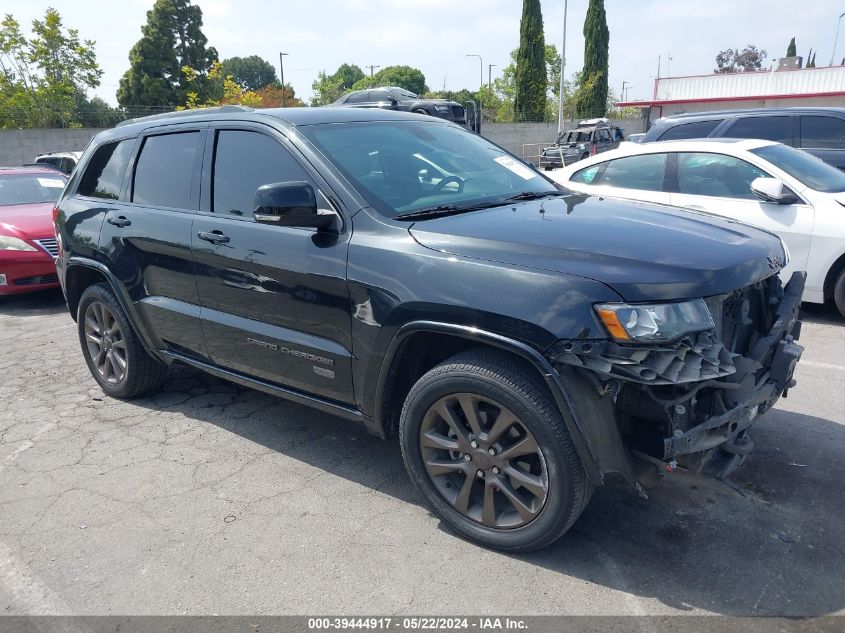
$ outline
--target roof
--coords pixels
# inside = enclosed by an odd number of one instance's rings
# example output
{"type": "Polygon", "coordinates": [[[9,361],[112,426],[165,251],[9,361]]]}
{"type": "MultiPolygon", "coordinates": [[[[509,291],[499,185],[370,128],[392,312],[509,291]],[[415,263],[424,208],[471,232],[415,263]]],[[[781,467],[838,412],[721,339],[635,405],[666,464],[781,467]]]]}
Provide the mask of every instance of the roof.
{"type": "Polygon", "coordinates": [[[619,107],[646,107],[669,104],[736,101],[767,99],[783,99],[836,96],[845,96],[845,66],[831,66],[790,70],[716,74],[693,76],[659,78],[655,80],[653,96],[651,100],[619,102],[619,107]]]}
{"type": "MultiPolygon", "coordinates": [[[[290,126],[312,125],[326,123],[341,123],[402,120],[419,121],[421,117],[417,114],[376,108],[322,107],[275,108],[255,109],[242,106],[222,106],[224,107],[189,110],[160,114],[124,121],[117,125],[117,129],[140,125],[147,127],[151,124],[190,123],[195,121],[240,119],[245,120],[260,120],[266,117],[271,117],[290,126]]],[[[432,122],[442,120],[429,117],[432,122]]]]}
{"type": "Polygon", "coordinates": [[[39,166],[28,165],[24,166],[0,166],[0,175],[17,174],[40,174],[61,175],[66,178],[67,174],[51,166],[39,166]]]}
{"type": "Polygon", "coordinates": [[[598,154],[572,164],[564,168],[567,173],[620,157],[642,154],[674,152],[714,152],[714,147],[723,146],[731,154],[735,151],[748,151],[771,145],[780,145],[776,142],[767,140],[751,139],[706,138],[705,139],[675,140],[645,143],[622,143],[619,148],[598,154]]]}

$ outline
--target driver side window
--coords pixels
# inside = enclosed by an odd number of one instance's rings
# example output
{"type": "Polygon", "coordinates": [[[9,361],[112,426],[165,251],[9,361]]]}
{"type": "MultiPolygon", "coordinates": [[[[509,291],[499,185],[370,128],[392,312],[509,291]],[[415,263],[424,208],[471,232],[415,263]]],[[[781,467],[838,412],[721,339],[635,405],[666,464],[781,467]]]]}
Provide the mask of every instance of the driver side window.
{"type": "Polygon", "coordinates": [[[219,130],[215,145],[213,174],[212,211],[217,214],[251,221],[256,190],[262,185],[294,181],[309,181],[307,174],[292,155],[278,140],[258,132],[238,130],[219,130]]]}
{"type": "Polygon", "coordinates": [[[757,178],[769,176],[766,172],[738,158],[731,156],[701,152],[703,153],[678,153],[678,177],[679,193],[694,195],[756,200],[757,198],[750,188],[751,182],[757,178]]]}

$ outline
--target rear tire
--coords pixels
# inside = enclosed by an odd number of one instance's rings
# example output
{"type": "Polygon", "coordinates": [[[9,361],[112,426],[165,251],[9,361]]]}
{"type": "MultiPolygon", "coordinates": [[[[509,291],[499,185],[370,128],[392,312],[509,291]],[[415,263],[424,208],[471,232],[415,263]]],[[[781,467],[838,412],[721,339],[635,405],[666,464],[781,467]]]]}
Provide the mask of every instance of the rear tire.
{"type": "Polygon", "coordinates": [[[563,535],[581,514],[593,491],[563,419],[543,381],[517,359],[492,350],[472,350],[454,356],[423,375],[410,390],[401,414],[399,430],[403,457],[409,475],[435,514],[456,533],[481,545],[509,552],[525,552],[545,547],[563,535]]]}
{"type": "Polygon", "coordinates": [[[97,284],[88,287],[82,294],[78,305],[77,320],[78,332],[84,358],[93,377],[107,395],[117,398],[131,398],[156,390],[167,377],[167,366],[151,356],[145,349],[109,286],[105,284],[97,284]]]}
{"type": "Polygon", "coordinates": [[[835,304],[841,315],[845,318],[845,269],[840,274],[834,288],[834,298],[835,304]]]}

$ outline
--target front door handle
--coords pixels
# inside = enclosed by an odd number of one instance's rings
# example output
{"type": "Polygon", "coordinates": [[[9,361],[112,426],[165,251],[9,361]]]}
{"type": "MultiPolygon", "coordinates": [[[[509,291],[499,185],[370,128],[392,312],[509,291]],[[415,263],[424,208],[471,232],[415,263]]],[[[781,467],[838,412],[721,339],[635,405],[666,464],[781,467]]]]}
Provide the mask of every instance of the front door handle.
{"type": "Polygon", "coordinates": [[[231,239],[220,231],[216,230],[214,231],[201,231],[198,233],[198,237],[203,240],[210,242],[214,244],[219,244],[228,243],[231,239]]]}
{"type": "Polygon", "coordinates": [[[124,216],[120,216],[116,217],[109,217],[107,220],[108,223],[121,228],[131,225],[131,221],[124,216]]]}

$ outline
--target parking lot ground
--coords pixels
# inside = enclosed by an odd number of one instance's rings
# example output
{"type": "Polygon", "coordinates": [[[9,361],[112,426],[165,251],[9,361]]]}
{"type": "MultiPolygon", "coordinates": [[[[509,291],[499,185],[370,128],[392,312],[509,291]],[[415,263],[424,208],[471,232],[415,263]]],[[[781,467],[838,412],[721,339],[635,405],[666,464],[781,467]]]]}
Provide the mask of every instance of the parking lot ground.
{"type": "Polygon", "coordinates": [[[798,386],[753,428],[756,451],[733,477],[733,486],[680,474],[671,475],[644,500],[622,489],[601,488],[571,532],[552,547],[529,555],[509,556],[480,548],[454,537],[427,511],[405,475],[397,444],[376,439],[342,420],[178,367],[160,394],[126,403],[106,398],[84,366],[74,326],[58,292],[0,300],[0,614],[30,614],[636,614],[824,615],[845,612],[845,324],[831,308],[808,307],[802,341],[807,350],[797,372],[798,386]]]}

